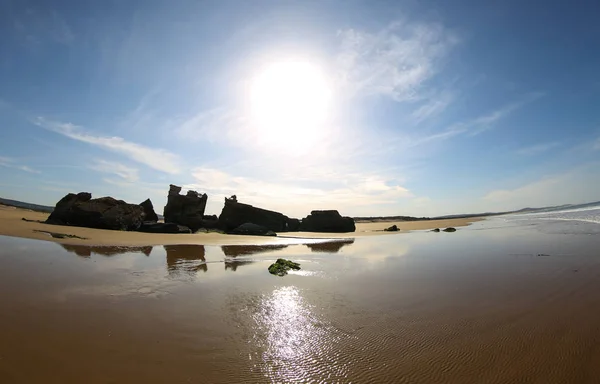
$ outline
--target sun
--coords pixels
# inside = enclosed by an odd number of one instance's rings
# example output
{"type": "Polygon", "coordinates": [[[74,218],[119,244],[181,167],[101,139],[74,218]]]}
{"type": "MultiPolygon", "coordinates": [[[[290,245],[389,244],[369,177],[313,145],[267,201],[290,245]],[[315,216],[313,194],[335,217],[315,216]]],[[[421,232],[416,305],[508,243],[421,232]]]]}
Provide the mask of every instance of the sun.
{"type": "Polygon", "coordinates": [[[250,108],[254,124],[263,142],[295,148],[306,147],[319,138],[319,134],[330,116],[332,93],[331,87],[324,73],[318,66],[306,61],[280,61],[268,65],[253,78],[250,90],[250,108]]]}

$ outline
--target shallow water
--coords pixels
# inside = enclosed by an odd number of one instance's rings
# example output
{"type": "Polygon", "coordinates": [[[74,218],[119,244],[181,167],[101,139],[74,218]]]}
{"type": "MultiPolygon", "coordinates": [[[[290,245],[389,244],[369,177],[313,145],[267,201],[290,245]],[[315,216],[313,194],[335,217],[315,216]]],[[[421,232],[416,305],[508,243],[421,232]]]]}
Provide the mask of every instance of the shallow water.
{"type": "Polygon", "coordinates": [[[568,226],[548,231],[545,222],[518,222],[497,218],[451,233],[422,232],[362,238],[340,243],[263,246],[227,246],[83,247],[0,236],[0,304],[0,383],[216,383],[307,382],[488,383],[524,382],[533,383],[596,382],[600,374],[600,236],[574,233],[568,226]],[[281,278],[268,274],[267,266],[281,256],[301,263],[302,269],[281,278]]]}

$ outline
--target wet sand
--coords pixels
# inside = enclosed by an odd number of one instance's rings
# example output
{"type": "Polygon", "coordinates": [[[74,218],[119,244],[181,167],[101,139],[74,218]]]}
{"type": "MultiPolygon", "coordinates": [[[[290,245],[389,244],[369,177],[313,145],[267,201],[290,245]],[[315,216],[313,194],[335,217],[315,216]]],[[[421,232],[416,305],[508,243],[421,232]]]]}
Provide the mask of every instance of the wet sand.
{"type": "Polygon", "coordinates": [[[115,231],[52,225],[34,222],[33,221],[45,221],[49,214],[0,205],[0,235],[52,241],[68,244],[97,245],[140,246],[171,244],[200,244],[204,245],[243,244],[288,244],[296,241],[284,239],[284,237],[314,238],[349,238],[378,235],[390,235],[397,234],[397,232],[382,232],[384,228],[397,224],[402,231],[419,230],[438,228],[466,226],[481,219],[477,218],[423,221],[421,222],[357,223],[357,231],[353,233],[332,234],[301,232],[293,232],[281,233],[281,238],[246,236],[234,236],[217,233],[175,234],[155,234],[115,231]],[[78,236],[74,238],[53,238],[48,232],[78,236]],[[23,218],[31,221],[22,221],[23,218]]]}
{"type": "Polygon", "coordinates": [[[306,382],[449,383],[597,383],[600,371],[600,237],[581,234],[545,233],[533,226],[495,227],[491,219],[451,233],[414,232],[399,236],[367,236],[325,247],[313,244],[225,246],[183,245],[124,247],[69,245],[0,236],[0,304],[0,383],[220,383],[306,382]],[[281,278],[267,274],[267,266],[280,256],[300,262],[303,269],[281,278]]]}

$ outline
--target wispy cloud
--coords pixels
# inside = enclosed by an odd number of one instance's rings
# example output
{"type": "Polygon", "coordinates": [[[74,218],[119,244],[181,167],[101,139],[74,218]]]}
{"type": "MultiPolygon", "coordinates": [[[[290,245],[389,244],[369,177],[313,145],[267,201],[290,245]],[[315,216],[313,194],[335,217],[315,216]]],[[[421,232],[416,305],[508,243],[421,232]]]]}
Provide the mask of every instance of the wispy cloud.
{"type": "Polygon", "coordinates": [[[0,157],[0,166],[4,167],[9,168],[17,169],[26,172],[38,174],[41,173],[41,172],[30,167],[26,165],[19,164],[16,159],[11,158],[7,157],[0,157]]]}
{"type": "Polygon", "coordinates": [[[599,163],[595,162],[582,165],[565,172],[547,176],[512,189],[495,190],[488,193],[482,198],[483,205],[488,209],[507,210],[528,207],[538,207],[570,203],[580,203],[598,200],[600,192],[600,176],[597,171],[599,163]]]}
{"type": "Polygon", "coordinates": [[[467,122],[459,123],[454,126],[454,129],[461,129],[468,132],[469,135],[476,135],[493,128],[497,122],[505,118],[517,110],[532,102],[533,102],[544,96],[546,94],[539,92],[536,92],[526,95],[517,101],[509,104],[488,114],[476,118],[467,122]]]}
{"type": "Polygon", "coordinates": [[[451,105],[455,98],[451,92],[443,92],[438,95],[431,98],[422,105],[415,110],[412,114],[415,123],[419,123],[423,121],[431,118],[440,114],[447,109],[448,106],[451,105]]]}
{"type": "Polygon", "coordinates": [[[559,142],[550,142],[546,143],[542,143],[522,148],[517,151],[518,154],[526,156],[531,156],[540,154],[549,150],[557,147],[561,145],[559,142]]]}
{"type": "Polygon", "coordinates": [[[440,62],[459,41],[456,35],[439,24],[413,23],[398,21],[375,33],[352,29],[338,31],[341,42],[341,49],[336,61],[340,72],[340,81],[350,94],[383,95],[398,101],[407,101],[421,98],[420,92],[426,82],[435,76],[439,70],[440,62]]]}
{"type": "Polygon", "coordinates": [[[89,166],[90,169],[103,173],[115,175],[122,179],[122,180],[130,183],[137,182],[139,178],[138,170],[134,168],[128,167],[122,164],[117,162],[109,161],[99,159],[89,166]]]}
{"type": "Polygon", "coordinates": [[[145,165],[156,170],[171,174],[177,174],[181,172],[180,164],[180,160],[178,156],[164,149],[154,148],[128,141],[120,137],[113,137],[99,136],[88,133],[82,127],[69,123],[65,123],[47,120],[41,116],[33,120],[34,124],[72,139],[89,144],[124,155],[134,161],[145,165]]]}

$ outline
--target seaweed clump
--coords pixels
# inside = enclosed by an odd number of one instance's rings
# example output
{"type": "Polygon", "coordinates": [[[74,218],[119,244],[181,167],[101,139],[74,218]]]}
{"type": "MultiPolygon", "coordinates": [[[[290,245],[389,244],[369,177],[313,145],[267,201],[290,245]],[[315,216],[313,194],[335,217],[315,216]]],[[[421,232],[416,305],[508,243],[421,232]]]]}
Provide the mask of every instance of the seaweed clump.
{"type": "Polygon", "coordinates": [[[276,263],[271,264],[268,269],[270,273],[274,275],[283,276],[287,274],[290,269],[296,270],[300,270],[300,264],[293,262],[289,260],[281,259],[277,259],[276,263]]]}

